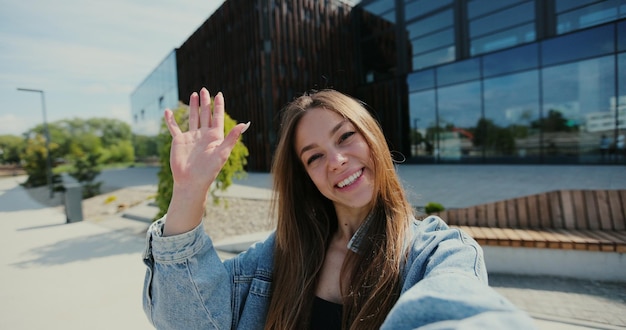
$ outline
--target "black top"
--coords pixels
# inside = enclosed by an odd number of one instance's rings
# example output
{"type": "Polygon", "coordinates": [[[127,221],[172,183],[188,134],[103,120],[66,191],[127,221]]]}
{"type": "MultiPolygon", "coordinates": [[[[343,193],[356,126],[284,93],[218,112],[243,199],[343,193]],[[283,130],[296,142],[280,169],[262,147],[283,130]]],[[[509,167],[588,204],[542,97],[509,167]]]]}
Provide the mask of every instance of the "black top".
{"type": "Polygon", "coordinates": [[[330,330],[334,329],[341,330],[342,311],[343,305],[327,301],[316,296],[314,300],[312,312],[310,330],[330,330]]]}

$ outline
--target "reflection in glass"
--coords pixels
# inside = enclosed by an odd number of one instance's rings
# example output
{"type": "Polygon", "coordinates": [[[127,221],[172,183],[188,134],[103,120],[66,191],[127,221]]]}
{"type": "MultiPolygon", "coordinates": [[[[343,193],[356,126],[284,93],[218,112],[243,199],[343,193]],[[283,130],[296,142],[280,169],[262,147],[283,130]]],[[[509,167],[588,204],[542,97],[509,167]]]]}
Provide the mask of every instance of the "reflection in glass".
{"type": "Polygon", "coordinates": [[[533,22],[535,15],[534,2],[528,2],[518,6],[510,8],[476,19],[471,20],[469,25],[470,31],[470,37],[473,38],[485,35],[495,31],[504,29],[530,22],[533,22]]]}
{"type": "Polygon", "coordinates": [[[480,76],[480,59],[476,58],[470,59],[461,62],[457,62],[436,68],[437,80],[437,84],[440,86],[446,85],[478,79],[480,76]]]}
{"type": "Polygon", "coordinates": [[[411,40],[413,54],[423,53],[435,49],[440,48],[454,44],[454,33],[453,29],[449,28],[423,37],[411,40]]]}
{"type": "Polygon", "coordinates": [[[434,155],[436,136],[436,120],[435,95],[434,90],[423,91],[410,94],[409,99],[410,130],[411,148],[411,156],[430,159],[433,159],[434,155]]]}
{"type": "Polygon", "coordinates": [[[514,28],[471,40],[470,55],[476,55],[481,54],[529,42],[535,41],[536,37],[534,23],[530,23],[525,25],[519,26],[514,28]]]}
{"type": "Polygon", "coordinates": [[[608,25],[552,39],[542,42],[542,65],[549,65],[606,54],[614,52],[614,29],[612,25],[608,25]],[[586,45],[581,48],[580,45],[586,45]]]}
{"type": "Polygon", "coordinates": [[[481,119],[481,91],[479,82],[469,82],[471,83],[460,84],[438,89],[438,126],[437,130],[439,131],[437,147],[435,149],[435,156],[444,161],[459,161],[482,157],[482,151],[480,147],[475,145],[475,130],[481,119]]]}
{"type": "MultiPolygon", "coordinates": [[[[562,34],[580,29],[582,29],[618,19],[618,18],[623,17],[626,13],[620,13],[620,5],[623,6],[623,0],[607,0],[595,4],[557,15],[557,33],[562,34]]],[[[561,5],[557,2],[557,11],[560,9],[558,5],[561,5]]],[[[571,4],[571,0],[566,1],[571,4]]]]}
{"type": "Polygon", "coordinates": [[[586,162],[601,161],[600,142],[604,135],[611,134],[614,127],[615,114],[611,107],[611,102],[614,98],[615,91],[614,84],[615,79],[614,56],[603,57],[544,69],[543,76],[543,99],[542,118],[531,125],[543,130],[544,152],[547,157],[557,160],[570,157],[577,157],[586,162]]]}
{"type": "Polygon", "coordinates": [[[483,59],[483,76],[487,77],[524,70],[537,68],[538,64],[538,47],[536,43],[515,48],[484,56],[483,59]]]}
{"type": "Polygon", "coordinates": [[[626,52],[618,55],[618,69],[617,67],[619,85],[618,88],[618,98],[617,103],[614,98],[611,103],[612,109],[615,109],[617,104],[617,136],[614,137],[615,153],[615,161],[622,164],[626,164],[626,52]]]}
{"type": "Polygon", "coordinates": [[[467,5],[468,15],[469,18],[475,18],[475,17],[490,13],[515,4],[520,2],[523,0],[500,0],[496,1],[490,0],[470,0],[467,5]]]}
{"type": "Polygon", "coordinates": [[[540,156],[540,133],[538,127],[533,127],[532,123],[539,120],[539,75],[537,70],[530,71],[484,80],[484,108],[485,116],[476,129],[475,145],[484,146],[486,157],[516,157],[523,158],[540,156]]]}
{"type": "Polygon", "coordinates": [[[452,26],[454,22],[453,19],[453,10],[446,10],[446,11],[414,22],[414,23],[407,24],[406,28],[410,39],[412,39],[429,34],[448,27],[452,26]]]}
{"type": "Polygon", "coordinates": [[[405,20],[408,21],[416,17],[421,16],[425,14],[445,6],[452,4],[453,0],[439,0],[435,1],[429,0],[416,0],[405,5],[405,20]]]}
{"type": "MultiPolygon", "coordinates": [[[[617,25],[618,36],[617,41],[618,45],[617,46],[617,51],[626,51],[626,21],[623,21],[617,25]]],[[[626,4],[624,10],[626,13],[626,4]]]]}
{"type": "Polygon", "coordinates": [[[410,91],[417,91],[434,87],[434,70],[430,69],[431,70],[425,70],[413,73],[408,75],[407,80],[408,87],[410,91]]]}
{"type": "Polygon", "coordinates": [[[412,66],[413,70],[418,70],[439,64],[447,63],[453,61],[455,58],[455,48],[453,44],[451,46],[441,49],[419,55],[413,57],[412,66]]]}

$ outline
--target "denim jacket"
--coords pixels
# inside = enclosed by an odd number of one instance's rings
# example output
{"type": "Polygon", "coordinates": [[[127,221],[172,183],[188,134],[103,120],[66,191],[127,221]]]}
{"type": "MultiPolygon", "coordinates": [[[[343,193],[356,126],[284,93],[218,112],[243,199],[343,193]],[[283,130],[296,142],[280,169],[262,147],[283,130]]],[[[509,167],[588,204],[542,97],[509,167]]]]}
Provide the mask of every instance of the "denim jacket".
{"type": "MultiPolygon", "coordinates": [[[[263,329],[270,300],[273,262],[274,234],[230,260],[222,262],[218,256],[211,240],[204,231],[202,224],[187,233],[168,237],[161,237],[165,217],[150,225],[147,235],[147,245],[144,255],[144,262],[148,267],[145,278],[143,304],[147,317],[157,329],[263,329]]],[[[481,248],[473,239],[458,229],[449,228],[440,218],[432,216],[422,221],[413,221],[408,256],[401,275],[401,295],[384,322],[381,329],[534,329],[533,320],[487,285],[487,276],[481,248]]],[[[358,246],[360,235],[358,230],[350,244],[358,246]]]]}

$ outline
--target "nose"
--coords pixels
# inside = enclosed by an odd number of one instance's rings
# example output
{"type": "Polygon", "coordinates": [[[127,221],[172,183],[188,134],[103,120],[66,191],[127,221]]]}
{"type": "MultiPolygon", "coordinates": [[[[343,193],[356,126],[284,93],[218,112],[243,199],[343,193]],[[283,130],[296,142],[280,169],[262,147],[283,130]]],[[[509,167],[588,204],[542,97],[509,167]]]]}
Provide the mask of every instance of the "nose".
{"type": "Polygon", "coordinates": [[[329,160],[329,168],[334,171],[339,169],[344,166],[347,162],[347,158],[343,153],[338,150],[335,150],[330,153],[328,158],[329,160]]]}

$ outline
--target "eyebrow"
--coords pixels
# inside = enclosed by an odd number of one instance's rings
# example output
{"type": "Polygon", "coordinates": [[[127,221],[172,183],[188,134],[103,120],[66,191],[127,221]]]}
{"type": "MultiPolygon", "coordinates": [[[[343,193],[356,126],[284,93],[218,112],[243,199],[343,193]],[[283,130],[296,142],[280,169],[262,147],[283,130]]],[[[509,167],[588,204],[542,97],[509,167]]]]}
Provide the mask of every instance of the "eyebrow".
{"type": "MultiPolygon", "coordinates": [[[[331,129],[330,133],[328,134],[331,136],[335,134],[342,126],[348,122],[348,120],[346,119],[344,119],[331,129]]],[[[307,151],[312,149],[317,145],[315,144],[311,144],[302,148],[300,152],[300,157],[302,157],[302,154],[307,151]]]]}

